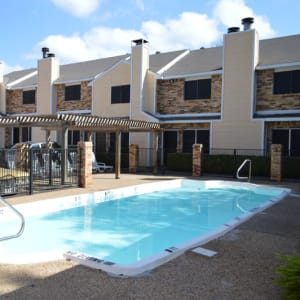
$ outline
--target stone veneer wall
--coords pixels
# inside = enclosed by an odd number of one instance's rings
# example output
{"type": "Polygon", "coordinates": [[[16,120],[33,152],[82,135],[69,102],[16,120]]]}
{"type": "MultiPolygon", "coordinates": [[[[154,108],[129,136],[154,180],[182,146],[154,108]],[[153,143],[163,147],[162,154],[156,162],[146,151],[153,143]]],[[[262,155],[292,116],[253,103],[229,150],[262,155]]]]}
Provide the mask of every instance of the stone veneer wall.
{"type": "Polygon", "coordinates": [[[213,75],[211,79],[212,79],[211,91],[211,99],[188,100],[184,100],[184,78],[180,79],[160,80],[157,81],[157,109],[158,113],[163,114],[173,114],[196,113],[217,113],[221,112],[221,104],[222,82],[222,75],[213,75]]]}
{"type": "Polygon", "coordinates": [[[273,95],[273,79],[274,69],[269,69],[267,70],[261,70],[256,73],[257,77],[256,84],[257,88],[256,93],[256,111],[267,110],[293,110],[300,109],[300,93],[296,94],[287,94],[273,95]]]}
{"type": "Polygon", "coordinates": [[[78,160],[78,167],[79,165],[78,172],[78,182],[79,186],[84,188],[89,187],[92,185],[92,142],[85,142],[81,141],[77,144],[79,157],[78,160]]]}
{"type": "Polygon", "coordinates": [[[56,85],[57,95],[57,111],[76,110],[89,110],[91,109],[92,89],[89,85],[88,87],[89,82],[88,81],[85,81],[81,82],[81,98],[77,100],[65,101],[65,85],[63,84],[56,85]]]}
{"type": "Polygon", "coordinates": [[[23,90],[7,90],[6,95],[6,113],[9,114],[21,114],[35,113],[36,111],[36,104],[23,104],[23,90]]]}
{"type": "Polygon", "coordinates": [[[139,146],[135,144],[130,144],[129,151],[129,173],[135,173],[137,172],[138,164],[139,150],[139,146]]]}

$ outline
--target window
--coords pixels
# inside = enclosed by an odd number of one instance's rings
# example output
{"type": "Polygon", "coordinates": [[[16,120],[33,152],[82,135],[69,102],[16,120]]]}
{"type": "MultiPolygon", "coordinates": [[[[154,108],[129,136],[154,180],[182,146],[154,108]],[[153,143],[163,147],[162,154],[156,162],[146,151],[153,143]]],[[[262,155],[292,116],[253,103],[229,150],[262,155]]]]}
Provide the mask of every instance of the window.
{"type": "Polygon", "coordinates": [[[68,133],[68,145],[77,145],[77,144],[80,140],[80,131],[78,130],[69,130],[68,133]]]}
{"type": "Polygon", "coordinates": [[[12,139],[12,144],[15,144],[21,142],[31,141],[31,128],[29,127],[22,127],[21,130],[21,138],[20,135],[20,129],[19,127],[15,127],[13,128],[12,139]]]}
{"type": "Polygon", "coordinates": [[[300,156],[300,129],[273,129],[272,132],[272,144],[282,144],[283,148],[282,152],[283,156],[289,156],[287,155],[294,156],[300,156]]]}
{"type": "Polygon", "coordinates": [[[211,97],[211,79],[201,79],[203,80],[199,80],[185,81],[184,92],[184,98],[185,100],[198,99],[210,99],[211,97]]]}
{"type": "Polygon", "coordinates": [[[300,70],[296,70],[292,71],[276,72],[274,74],[274,78],[273,93],[276,94],[300,93],[300,70]]]}
{"type": "Polygon", "coordinates": [[[122,85],[120,86],[115,86],[111,87],[111,102],[112,104],[121,103],[129,103],[130,101],[130,85],[122,85]]]}
{"type": "Polygon", "coordinates": [[[80,100],[81,96],[81,86],[79,85],[72,85],[70,86],[65,86],[65,99],[66,101],[75,100],[80,100]]]}
{"type": "Polygon", "coordinates": [[[209,150],[209,130],[184,130],[183,133],[183,147],[182,151],[186,153],[191,153],[193,144],[197,143],[198,144],[202,144],[203,146],[203,152],[208,154],[209,150]]]}
{"type": "Polygon", "coordinates": [[[34,90],[26,90],[28,91],[23,91],[23,104],[35,104],[36,91],[34,90]]]}

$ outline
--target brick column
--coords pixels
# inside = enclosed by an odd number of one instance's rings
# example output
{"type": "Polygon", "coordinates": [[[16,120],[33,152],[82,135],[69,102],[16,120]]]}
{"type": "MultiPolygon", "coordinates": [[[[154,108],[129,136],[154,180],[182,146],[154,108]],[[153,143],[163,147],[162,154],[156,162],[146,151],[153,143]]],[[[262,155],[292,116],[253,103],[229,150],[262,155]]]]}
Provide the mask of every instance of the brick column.
{"type": "Polygon", "coordinates": [[[272,144],[271,147],[271,180],[277,181],[281,181],[282,177],[282,162],[281,164],[282,158],[282,145],[280,144],[272,144]]]}
{"type": "Polygon", "coordinates": [[[15,169],[23,170],[27,170],[28,166],[28,154],[29,146],[28,144],[18,143],[16,144],[15,163],[15,169]]]}
{"type": "Polygon", "coordinates": [[[79,168],[78,173],[78,184],[79,186],[84,188],[88,187],[92,185],[92,142],[87,142],[79,141],[77,147],[78,147],[79,165],[78,163],[79,168]]]}
{"type": "Polygon", "coordinates": [[[132,173],[136,173],[137,171],[138,165],[139,149],[138,145],[134,144],[130,144],[129,151],[129,172],[132,173]]]}
{"type": "Polygon", "coordinates": [[[194,144],[193,146],[192,163],[192,176],[199,177],[201,176],[201,167],[202,153],[203,145],[201,144],[194,144]]]}

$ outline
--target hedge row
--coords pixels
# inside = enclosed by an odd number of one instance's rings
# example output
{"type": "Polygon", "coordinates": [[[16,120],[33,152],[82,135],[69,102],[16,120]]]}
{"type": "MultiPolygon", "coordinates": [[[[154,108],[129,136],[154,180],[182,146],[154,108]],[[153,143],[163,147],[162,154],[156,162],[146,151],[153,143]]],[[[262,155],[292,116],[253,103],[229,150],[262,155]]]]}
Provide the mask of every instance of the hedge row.
{"type": "MultiPolygon", "coordinates": [[[[246,159],[251,159],[252,167],[252,176],[257,176],[270,177],[270,156],[243,156],[221,155],[203,155],[202,164],[202,173],[213,174],[226,174],[235,175],[238,168],[242,163],[246,159]]],[[[167,169],[174,171],[181,171],[192,172],[192,153],[173,153],[167,155],[167,169]]],[[[284,178],[300,178],[300,157],[284,157],[282,160],[282,169],[284,178]]],[[[240,173],[241,177],[247,175],[248,169],[246,165],[245,167],[240,173]]]]}

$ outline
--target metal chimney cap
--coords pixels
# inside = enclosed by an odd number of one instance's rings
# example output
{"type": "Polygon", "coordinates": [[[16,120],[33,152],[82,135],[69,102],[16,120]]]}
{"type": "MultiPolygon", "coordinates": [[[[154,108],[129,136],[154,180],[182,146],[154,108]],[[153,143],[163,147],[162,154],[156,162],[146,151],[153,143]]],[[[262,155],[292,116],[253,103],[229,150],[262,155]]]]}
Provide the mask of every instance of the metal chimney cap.
{"type": "Polygon", "coordinates": [[[55,57],[55,54],[54,53],[50,53],[46,56],[49,57],[55,57]]]}
{"type": "Polygon", "coordinates": [[[142,39],[132,40],[134,41],[131,41],[137,45],[145,44],[149,42],[148,41],[144,39],[140,38],[142,39]]]}
{"type": "Polygon", "coordinates": [[[247,24],[253,24],[254,22],[254,18],[252,17],[245,17],[247,18],[243,18],[242,21],[242,25],[247,24]]]}
{"type": "Polygon", "coordinates": [[[239,32],[240,30],[240,28],[238,27],[229,27],[227,33],[239,32]]]}

